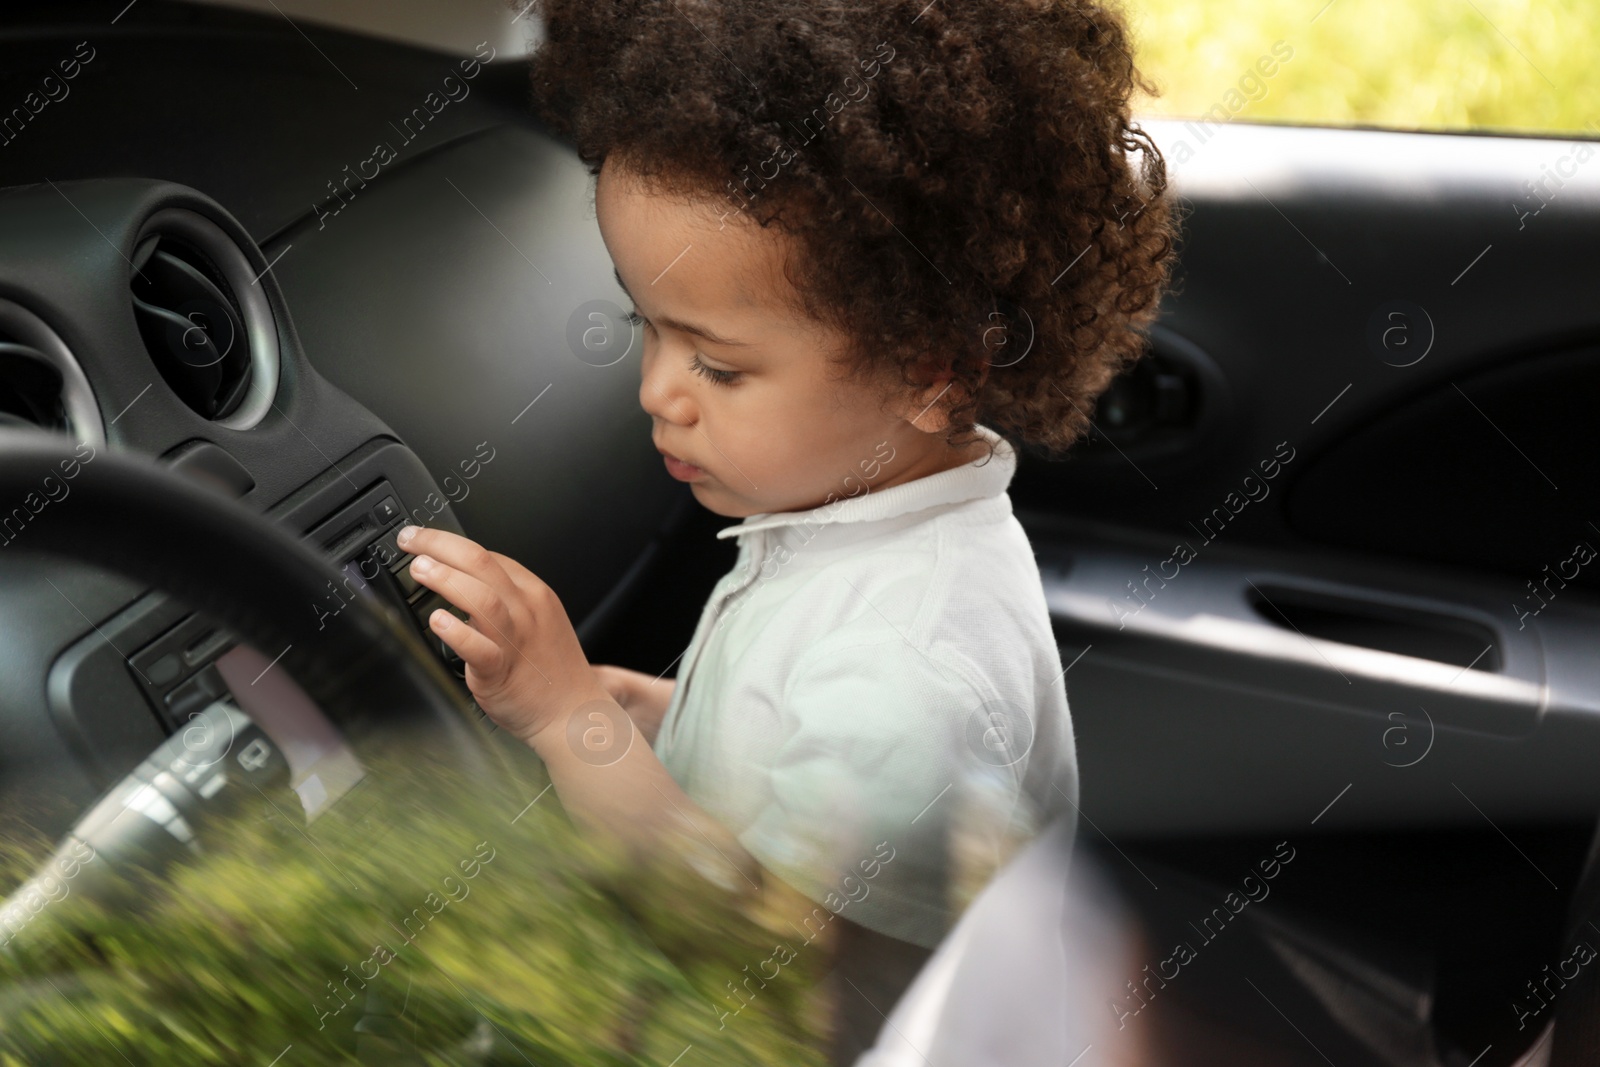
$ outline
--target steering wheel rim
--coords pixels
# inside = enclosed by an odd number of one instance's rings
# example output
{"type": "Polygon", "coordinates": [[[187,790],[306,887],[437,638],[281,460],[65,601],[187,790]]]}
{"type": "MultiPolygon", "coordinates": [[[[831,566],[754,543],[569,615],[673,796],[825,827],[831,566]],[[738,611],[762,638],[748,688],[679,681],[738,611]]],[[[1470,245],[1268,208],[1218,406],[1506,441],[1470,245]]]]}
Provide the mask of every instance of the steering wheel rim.
{"type": "MultiPolygon", "coordinates": [[[[492,745],[471,699],[399,611],[364,588],[334,615],[322,608],[330,586],[346,576],[294,534],[226,496],[190,483],[148,456],[91,451],[58,435],[0,427],[0,518],[20,504],[32,515],[9,547],[96,565],[168,594],[228,630],[286,671],[364,762],[398,739],[406,766],[429,771],[428,780],[457,790],[445,805],[426,807],[442,829],[464,828],[498,812],[483,803],[502,798],[519,774],[492,745]],[[464,821],[442,809],[454,804],[471,813],[464,821]]],[[[97,823],[97,816],[118,805],[126,786],[149,788],[133,770],[67,835],[57,852],[87,840],[106,855],[97,878],[81,874],[74,889],[118,910],[146,902],[144,883],[125,878],[137,868],[164,879],[170,863],[188,855],[167,828],[140,827],[118,840],[99,834],[119,816],[97,823]],[[143,847],[152,838],[162,844],[154,852],[143,847]]],[[[370,991],[364,1007],[333,1033],[360,1062],[395,1062],[396,1051],[411,1048],[387,1039],[365,1049],[361,1034],[370,1015],[380,1029],[395,1006],[370,991]]],[[[94,996],[74,971],[54,974],[45,997],[94,996]]],[[[358,895],[381,900],[388,884],[381,881],[349,886],[358,895]]],[[[462,1062],[479,1062],[475,1036],[458,1043],[462,1062]]],[[[346,816],[361,826],[361,806],[346,816]]],[[[173,736],[152,758],[181,740],[173,736]]]]}
{"type": "Polygon", "coordinates": [[[497,761],[489,758],[468,696],[397,612],[363,589],[336,615],[317,608],[346,576],[288,531],[237,502],[180,477],[155,460],[138,454],[116,453],[34,430],[0,428],[0,515],[22,506],[31,516],[8,548],[14,551],[37,552],[96,565],[175,597],[277,662],[349,740],[397,727],[434,729],[448,757],[475,774],[495,776],[497,761]]]}

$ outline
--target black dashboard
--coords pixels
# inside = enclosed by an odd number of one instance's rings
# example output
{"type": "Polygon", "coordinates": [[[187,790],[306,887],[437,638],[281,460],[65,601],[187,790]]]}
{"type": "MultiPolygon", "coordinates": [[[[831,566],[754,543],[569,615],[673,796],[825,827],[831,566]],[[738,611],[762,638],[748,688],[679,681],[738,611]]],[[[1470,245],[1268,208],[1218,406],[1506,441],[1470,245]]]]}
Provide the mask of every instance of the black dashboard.
{"type": "MultiPolygon", "coordinates": [[[[583,297],[616,296],[604,250],[583,227],[588,177],[569,150],[544,134],[522,105],[527,68],[483,48],[465,58],[346,35],[335,70],[284,20],[155,0],[115,25],[120,4],[16,11],[0,37],[0,92],[26,102],[41,76],[54,91],[0,139],[0,422],[67,433],[85,441],[85,463],[103,449],[148,455],[310,539],[344,569],[346,583],[306,610],[335,614],[355,595],[374,595],[416,620],[444,602],[412,581],[392,537],[405,521],[460,531],[526,562],[554,587],[584,636],[600,627],[665,526],[683,514],[688,494],[661,477],[631,376],[584,363],[550,327],[583,297]],[[417,335],[421,319],[440,332],[434,343],[417,335]]],[[[234,639],[170,598],[29,543],[29,507],[61,506],[72,485],[63,479],[59,495],[6,503],[0,581],[7,634],[0,651],[0,785],[8,808],[55,804],[29,821],[55,831],[226,688],[216,665],[234,639]]],[[[449,667],[460,665],[417,623],[449,667]]]]}
{"type": "MultiPolygon", "coordinates": [[[[0,280],[10,310],[2,328],[14,362],[66,369],[56,379],[8,381],[11,419],[76,434],[83,463],[93,463],[97,448],[136,451],[165,460],[171,468],[306,535],[344,569],[345,581],[309,610],[335,616],[355,595],[377,595],[417,619],[443,602],[409,577],[393,534],[407,520],[462,532],[448,493],[385,423],[313,370],[299,344],[280,291],[260,251],[227,211],[191,189],[154,180],[110,179],[35,185],[0,191],[0,231],[7,235],[0,280]],[[70,374],[81,376],[96,405],[78,410],[47,393],[70,374]]],[[[64,472],[59,491],[8,507],[6,550],[0,564],[7,601],[32,620],[9,633],[4,656],[7,783],[15,784],[24,769],[60,777],[75,771],[90,792],[109,787],[172,731],[227,692],[215,663],[235,642],[179,602],[48,556],[49,544],[30,540],[30,518],[44,507],[70,506],[71,480],[64,472]]],[[[474,474],[497,456],[492,447],[469,457],[474,474]]],[[[466,473],[445,478],[457,487],[466,473]]]]}

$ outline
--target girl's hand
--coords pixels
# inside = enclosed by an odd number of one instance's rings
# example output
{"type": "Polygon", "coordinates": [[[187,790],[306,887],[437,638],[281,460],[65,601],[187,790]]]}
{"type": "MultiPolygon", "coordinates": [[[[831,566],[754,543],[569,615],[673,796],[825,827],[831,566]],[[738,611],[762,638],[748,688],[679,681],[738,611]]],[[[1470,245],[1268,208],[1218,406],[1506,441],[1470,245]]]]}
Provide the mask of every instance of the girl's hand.
{"type": "Polygon", "coordinates": [[[519,563],[448,531],[407,526],[401,530],[397,541],[403,551],[417,554],[409,568],[416,580],[471,616],[466,624],[441,608],[430,615],[429,628],[465,661],[467,686],[486,715],[526,743],[547,726],[589,701],[610,698],[593,668],[589,665],[565,610],[551,588],[519,563]]]}
{"type": "Polygon", "coordinates": [[[609,665],[596,665],[593,669],[607,692],[628,714],[648,744],[652,746],[677,683],[676,679],[653,677],[641,672],[609,665]]]}

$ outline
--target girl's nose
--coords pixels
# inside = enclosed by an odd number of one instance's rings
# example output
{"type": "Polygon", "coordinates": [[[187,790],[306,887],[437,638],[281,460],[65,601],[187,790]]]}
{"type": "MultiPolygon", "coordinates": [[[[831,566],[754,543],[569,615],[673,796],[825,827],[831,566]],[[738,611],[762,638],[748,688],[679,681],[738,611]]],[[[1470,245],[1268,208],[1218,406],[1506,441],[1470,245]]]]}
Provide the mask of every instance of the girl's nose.
{"type": "Polygon", "coordinates": [[[658,343],[643,356],[640,395],[641,407],[657,421],[682,426],[692,425],[697,417],[695,403],[681,375],[674,373],[673,362],[662,350],[662,346],[658,343]]]}

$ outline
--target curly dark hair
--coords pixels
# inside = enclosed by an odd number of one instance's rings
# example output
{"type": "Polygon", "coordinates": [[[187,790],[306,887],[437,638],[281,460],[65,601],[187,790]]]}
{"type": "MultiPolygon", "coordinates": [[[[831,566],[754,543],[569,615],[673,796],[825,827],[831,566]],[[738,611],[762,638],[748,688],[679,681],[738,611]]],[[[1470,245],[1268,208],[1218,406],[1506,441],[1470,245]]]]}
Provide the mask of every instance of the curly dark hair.
{"type": "Polygon", "coordinates": [[[535,0],[546,35],[531,57],[534,108],[555,133],[571,141],[594,175],[610,155],[655,190],[680,197],[717,199],[796,238],[799,251],[787,268],[801,311],[852,338],[842,362],[852,371],[899,369],[906,384],[921,388],[952,372],[949,445],[965,448],[978,421],[1005,437],[1057,456],[1087,431],[1094,401],[1117,373],[1139,359],[1168,278],[1178,230],[1161,153],[1129,114],[1132,91],[1156,92],[1134,66],[1128,31],[1120,11],[1092,0],[989,0],[980,4],[896,0],[535,0]]]}

